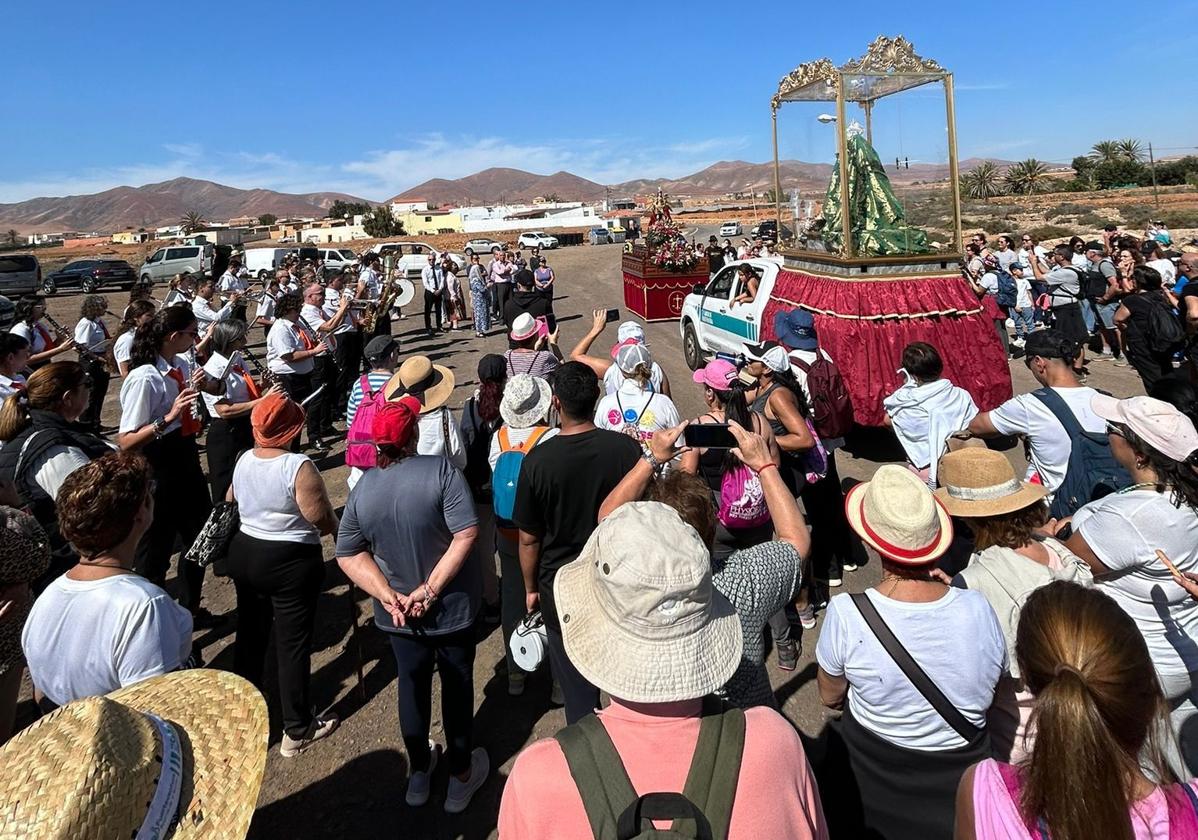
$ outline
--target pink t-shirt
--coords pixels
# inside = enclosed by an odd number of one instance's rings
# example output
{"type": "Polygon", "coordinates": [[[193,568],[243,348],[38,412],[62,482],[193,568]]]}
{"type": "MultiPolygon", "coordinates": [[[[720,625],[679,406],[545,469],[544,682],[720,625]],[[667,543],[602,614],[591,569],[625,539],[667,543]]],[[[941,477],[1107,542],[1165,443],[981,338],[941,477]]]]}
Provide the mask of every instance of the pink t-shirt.
{"type": "MultiPolygon", "coordinates": [[[[828,836],[818,790],[797,732],[781,715],[765,706],[745,709],[746,727],[745,743],[728,840],[759,840],[784,837],[796,840],[825,840],[828,836]]],[[[668,704],[642,705],[613,700],[610,706],[598,713],[625,766],[636,792],[682,792],[699,732],[701,700],[668,704]]],[[[557,741],[545,738],[529,746],[516,759],[503,792],[498,825],[501,840],[592,838],[582,800],[557,741]]]]}
{"type": "MultiPolygon", "coordinates": [[[[989,759],[978,764],[974,772],[973,796],[975,833],[977,840],[1032,840],[1033,836],[1028,830],[1003,778],[997,761],[989,759]]],[[[1135,840],[1180,840],[1193,835],[1171,831],[1166,796],[1158,786],[1150,795],[1135,804],[1132,814],[1132,823],[1135,840]]],[[[1190,781],[1188,785],[1198,793],[1198,783],[1190,781]]]]}

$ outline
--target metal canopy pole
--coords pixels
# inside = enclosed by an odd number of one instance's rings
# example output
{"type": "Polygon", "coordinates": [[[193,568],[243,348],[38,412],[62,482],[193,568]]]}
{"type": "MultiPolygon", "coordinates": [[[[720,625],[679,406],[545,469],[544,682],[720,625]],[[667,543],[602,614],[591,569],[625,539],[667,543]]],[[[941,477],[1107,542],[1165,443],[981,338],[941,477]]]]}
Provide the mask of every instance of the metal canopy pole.
{"type": "Polygon", "coordinates": [[[779,247],[782,242],[781,206],[780,175],[777,124],[777,115],[778,111],[777,107],[772,107],[772,136],[774,160],[774,176],[775,210],[776,227],[775,232],[775,247],[779,247]]]}
{"type": "Polygon", "coordinates": [[[837,109],[838,160],[841,198],[842,230],[845,257],[855,256],[855,247],[852,241],[849,198],[850,194],[848,179],[845,93],[845,82],[843,74],[838,74],[837,95],[836,105],[837,109]]]}
{"type": "Polygon", "coordinates": [[[943,82],[945,91],[948,138],[949,166],[949,176],[954,209],[954,252],[963,252],[963,234],[960,208],[961,203],[956,133],[955,124],[955,104],[953,74],[949,73],[944,76],[943,82]]]}

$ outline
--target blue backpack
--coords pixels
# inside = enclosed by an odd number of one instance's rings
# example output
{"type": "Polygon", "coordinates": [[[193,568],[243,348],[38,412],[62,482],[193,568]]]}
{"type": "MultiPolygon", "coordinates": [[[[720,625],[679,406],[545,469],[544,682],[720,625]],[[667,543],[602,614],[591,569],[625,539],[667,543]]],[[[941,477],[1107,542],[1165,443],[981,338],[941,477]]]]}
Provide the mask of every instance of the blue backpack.
{"type": "Polygon", "coordinates": [[[1132,480],[1126,470],[1113,457],[1107,435],[1084,431],[1072,411],[1062,397],[1050,388],[1041,388],[1032,392],[1053,414],[1065,429],[1070,439],[1071,449],[1063,482],[1055,492],[1050,511],[1051,516],[1057,519],[1073,515],[1082,505],[1116,492],[1130,485],[1132,480]]]}
{"type": "Polygon", "coordinates": [[[527,440],[516,446],[511,446],[508,434],[508,427],[504,426],[498,430],[497,435],[500,446],[500,454],[496,462],[491,481],[493,511],[501,527],[510,528],[514,526],[511,520],[513,515],[518,481],[523,461],[526,455],[549,429],[545,427],[535,427],[527,440]]]}
{"type": "Polygon", "coordinates": [[[999,306],[1010,308],[1016,306],[1017,294],[1016,281],[1009,272],[1000,268],[995,271],[998,280],[998,284],[996,296],[996,301],[999,306]]]}

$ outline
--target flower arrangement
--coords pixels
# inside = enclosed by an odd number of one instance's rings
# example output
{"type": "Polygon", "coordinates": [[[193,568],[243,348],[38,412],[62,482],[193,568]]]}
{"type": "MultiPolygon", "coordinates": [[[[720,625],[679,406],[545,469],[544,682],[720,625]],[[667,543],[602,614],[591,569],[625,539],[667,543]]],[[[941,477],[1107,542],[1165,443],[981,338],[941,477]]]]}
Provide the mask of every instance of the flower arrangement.
{"type": "Polygon", "coordinates": [[[683,235],[680,228],[667,216],[661,216],[651,222],[646,232],[645,241],[649,251],[648,260],[650,264],[672,272],[683,273],[692,270],[698,262],[698,256],[683,235]]]}

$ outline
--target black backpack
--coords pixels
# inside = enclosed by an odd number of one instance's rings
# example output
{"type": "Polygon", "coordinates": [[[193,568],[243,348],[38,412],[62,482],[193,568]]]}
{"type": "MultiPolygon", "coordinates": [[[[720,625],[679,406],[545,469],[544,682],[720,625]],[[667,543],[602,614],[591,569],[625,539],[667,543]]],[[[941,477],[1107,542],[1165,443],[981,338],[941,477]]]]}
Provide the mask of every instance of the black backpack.
{"type": "MultiPolygon", "coordinates": [[[[1099,267],[1090,267],[1085,270],[1075,269],[1079,274],[1080,289],[1084,298],[1091,300],[1098,300],[1105,296],[1108,288],[1108,280],[1102,273],[1099,267]]],[[[1103,262],[1111,263],[1110,258],[1103,258],[1099,265],[1103,262]]]]}
{"type": "Polygon", "coordinates": [[[1081,506],[1131,485],[1130,474],[1113,458],[1107,434],[1085,432],[1065,400],[1052,389],[1046,387],[1030,392],[1050,410],[1068,434],[1071,448],[1064,479],[1055,492],[1050,511],[1051,516],[1057,519],[1073,515],[1081,506]]]}
{"type": "Polygon", "coordinates": [[[488,459],[492,439],[498,427],[503,424],[501,420],[493,425],[484,421],[478,413],[477,400],[472,396],[463,407],[464,424],[468,423],[473,433],[466,448],[466,465],[463,472],[476,503],[490,503],[492,499],[492,474],[488,459]]]}
{"type": "Polygon", "coordinates": [[[1146,337],[1150,350],[1154,353],[1164,354],[1174,352],[1184,343],[1186,336],[1178,317],[1169,303],[1162,297],[1155,295],[1145,298],[1148,305],[1146,337]]]}
{"type": "Polygon", "coordinates": [[[571,775],[579,791],[594,837],[600,840],[649,840],[653,838],[703,838],[727,840],[744,746],[745,720],[743,711],[710,696],[704,699],[700,730],[683,792],[653,792],[638,796],[631,783],[623,763],[601,721],[592,713],[558,732],[555,737],[563,752],[571,775]],[[655,829],[650,820],[674,819],[669,829],[655,829]]]}

